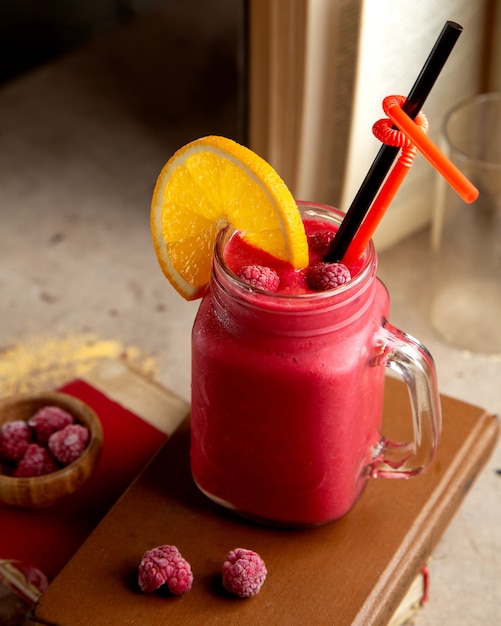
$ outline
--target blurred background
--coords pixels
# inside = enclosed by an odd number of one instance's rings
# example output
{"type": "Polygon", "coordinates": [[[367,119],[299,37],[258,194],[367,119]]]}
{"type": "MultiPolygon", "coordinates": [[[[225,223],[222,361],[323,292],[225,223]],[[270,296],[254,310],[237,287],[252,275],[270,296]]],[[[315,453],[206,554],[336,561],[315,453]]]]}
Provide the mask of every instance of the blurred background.
{"type": "MultiPolygon", "coordinates": [[[[1,0],[0,5],[0,89],[10,81],[23,78],[45,65],[84,49],[95,42],[101,42],[102,64],[111,63],[114,76],[134,90],[136,103],[143,103],[153,123],[173,125],[182,118],[212,118],[215,113],[225,120],[224,132],[235,138],[242,138],[243,100],[241,96],[243,64],[244,0],[211,0],[210,4],[197,0],[47,0],[1,0]]],[[[186,137],[179,137],[181,145],[186,137]]]]}
{"type": "MultiPolygon", "coordinates": [[[[200,3],[189,0],[52,0],[41,2],[37,0],[3,0],[0,4],[0,84],[10,80],[87,43],[94,38],[132,21],[154,8],[165,9],[179,34],[184,32],[183,25],[195,27],[197,23],[206,25],[210,31],[211,13],[219,24],[220,42],[222,47],[226,44],[234,43],[235,33],[242,15],[242,3],[229,0],[214,0],[209,3],[210,10],[200,12],[200,3]]],[[[192,32],[193,37],[200,33],[192,32]]]]}
{"type": "Polygon", "coordinates": [[[35,0],[2,0],[0,7],[0,82],[4,83],[86,43],[96,36],[108,32],[117,26],[130,21],[140,14],[156,5],[167,4],[176,4],[180,6],[186,3],[175,3],[158,0],[50,0],[46,3],[35,0]]]}

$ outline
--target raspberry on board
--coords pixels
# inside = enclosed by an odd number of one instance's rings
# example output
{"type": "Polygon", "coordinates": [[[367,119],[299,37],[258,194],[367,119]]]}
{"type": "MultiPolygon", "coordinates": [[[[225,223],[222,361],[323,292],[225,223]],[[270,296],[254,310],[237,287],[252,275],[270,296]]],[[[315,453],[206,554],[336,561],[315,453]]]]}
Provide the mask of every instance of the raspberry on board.
{"type": "Polygon", "coordinates": [[[32,431],[26,422],[22,420],[13,420],[3,423],[0,429],[0,458],[6,461],[19,461],[24,455],[28,447],[33,441],[32,431]]]}
{"type": "Polygon", "coordinates": [[[138,572],[138,583],[142,591],[148,593],[152,593],[165,584],[173,595],[181,595],[190,590],[193,582],[193,576],[190,564],[184,559],[176,546],[170,545],[162,545],[145,552],[139,565],[138,572]]]}
{"type": "Polygon", "coordinates": [[[267,570],[264,562],[260,556],[254,551],[242,548],[238,548],[229,552],[222,568],[223,581],[223,585],[226,590],[242,598],[246,598],[254,596],[259,592],[267,576],[267,570]]]}
{"type": "Polygon", "coordinates": [[[37,411],[28,421],[28,425],[35,431],[36,438],[39,443],[43,445],[47,444],[49,438],[51,434],[61,429],[70,424],[74,423],[75,419],[71,414],[57,406],[45,406],[37,411]]]}
{"type": "Polygon", "coordinates": [[[307,279],[309,286],[313,289],[319,291],[324,291],[335,288],[347,282],[351,279],[351,274],[349,269],[342,263],[329,263],[321,262],[311,267],[308,272],[307,279]]]}
{"type": "Polygon", "coordinates": [[[241,280],[253,288],[273,292],[277,290],[280,283],[280,279],[277,272],[272,268],[255,264],[257,265],[248,265],[241,268],[238,275],[241,280]]]}
{"type": "Polygon", "coordinates": [[[59,468],[55,461],[46,448],[32,442],[28,447],[23,457],[19,462],[13,474],[14,477],[30,477],[39,476],[51,473],[59,469],[59,468]]]}
{"type": "Polygon", "coordinates": [[[86,447],[90,437],[88,428],[80,424],[71,424],[55,432],[48,438],[48,448],[57,461],[64,465],[68,465],[78,458],[82,454],[86,447]]]}

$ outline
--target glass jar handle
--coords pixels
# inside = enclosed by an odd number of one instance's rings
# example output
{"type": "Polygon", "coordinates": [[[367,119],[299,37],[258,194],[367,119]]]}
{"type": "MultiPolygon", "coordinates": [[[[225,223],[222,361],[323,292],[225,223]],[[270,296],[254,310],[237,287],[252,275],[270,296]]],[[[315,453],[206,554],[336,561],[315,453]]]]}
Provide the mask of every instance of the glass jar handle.
{"type": "Polygon", "coordinates": [[[385,322],[378,336],[379,354],[377,361],[400,375],[407,385],[411,407],[414,438],[412,442],[399,443],[384,439],[374,464],[372,475],[387,478],[408,478],[420,474],[430,465],[437,451],[441,432],[441,409],[434,363],[432,357],[426,348],[418,341],[389,323],[385,322]]]}

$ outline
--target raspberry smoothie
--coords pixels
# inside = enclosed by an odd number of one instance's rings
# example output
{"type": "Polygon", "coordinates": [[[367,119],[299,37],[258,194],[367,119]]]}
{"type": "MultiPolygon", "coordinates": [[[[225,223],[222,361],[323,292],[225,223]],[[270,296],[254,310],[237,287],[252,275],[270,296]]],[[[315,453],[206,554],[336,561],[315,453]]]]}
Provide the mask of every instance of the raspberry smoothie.
{"type": "MultiPolygon", "coordinates": [[[[310,269],[298,271],[244,244],[239,237],[226,233],[217,241],[210,290],[202,301],[192,332],[192,435],[191,458],[193,478],[201,490],[215,501],[255,520],[282,525],[315,525],[342,517],[354,505],[379,459],[382,438],[380,433],[386,362],[382,347],[389,340],[384,327],[389,305],[387,290],[376,278],[376,256],[371,243],[356,267],[348,268],[351,276],[347,279],[344,269],[339,286],[321,292],[311,287],[310,269]],[[276,280],[255,267],[271,268],[280,279],[273,294],[265,288],[275,289],[276,280]],[[249,284],[252,279],[258,280],[257,287],[249,284]],[[245,267],[242,279],[237,277],[245,267]]],[[[331,235],[338,226],[340,215],[314,204],[309,211],[303,208],[303,219],[310,243],[310,268],[316,266],[331,235]]]]}
{"type": "MultiPolygon", "coordinates": [[[[387,314],[388,300],[386,290],[374,280],[375,266],[373,249],[369,250],[349,283],[330,291],[315,292],[308,285],[306,270],[298,271],[246,245],[237,237],[232,237],[224,250],[226,265],[237,275],[242,267],[256,265],[272,267],[280,277],[280,285],[275,294],[253,291],[218,266],[217,254],[211,295],[203,300],[193,331],[192,465],[195,480],[201,489],[214,499],[251,517],[283,524],[317,524],[340,517],[351,508],[364,486],[373,455],[379,443],[385,367],[371,364],[376,331],[387,314]]],[[[325,243],[320,233],[335,233],[336,223],[305,219],[310,245],[310,266],[315,265],[321,257],[325,243]]]]}

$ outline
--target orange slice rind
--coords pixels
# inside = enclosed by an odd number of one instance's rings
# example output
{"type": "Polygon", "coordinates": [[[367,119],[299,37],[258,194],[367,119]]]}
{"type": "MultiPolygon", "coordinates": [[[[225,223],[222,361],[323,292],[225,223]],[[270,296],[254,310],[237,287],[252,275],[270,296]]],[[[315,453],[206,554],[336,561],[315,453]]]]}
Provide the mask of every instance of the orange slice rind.
{"type": "Polygon", "coordinates": [[[224,137],[209,136],[192,141],[178,150],[163,167],[156,182],[151,205],[151,227],[154,249],[163,272],[178,292],[188,301],[202,296],[209,282],[211,262],[215,240],[219,231],[228,225],[240,231],[246,241],[282,260],[288,261],[297,269],[308,265],[308,250],[306,237],[299,210],[291,192],[272,166],[248,148],[224,137]]]}

